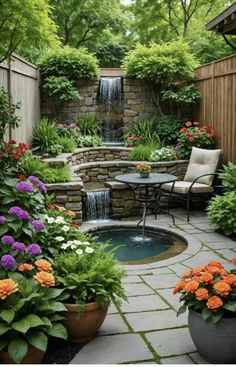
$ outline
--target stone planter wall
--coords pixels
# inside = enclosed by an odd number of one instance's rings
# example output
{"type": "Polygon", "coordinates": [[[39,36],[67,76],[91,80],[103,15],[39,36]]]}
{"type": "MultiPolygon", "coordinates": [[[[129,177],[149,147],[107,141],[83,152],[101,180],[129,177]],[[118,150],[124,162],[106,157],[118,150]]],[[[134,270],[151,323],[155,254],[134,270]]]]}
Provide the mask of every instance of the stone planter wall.
{"type": "Polygon", "coordinates": [[[83,163],[93,162],[104,161],[117,161],[128,160],[128,156],[131,149],[133,148],[117,147],[96,147],[94,148],[83,148],[77,149],[70,159],[72,159],[72,163],[73,165],[77,165],[83,163]]]}

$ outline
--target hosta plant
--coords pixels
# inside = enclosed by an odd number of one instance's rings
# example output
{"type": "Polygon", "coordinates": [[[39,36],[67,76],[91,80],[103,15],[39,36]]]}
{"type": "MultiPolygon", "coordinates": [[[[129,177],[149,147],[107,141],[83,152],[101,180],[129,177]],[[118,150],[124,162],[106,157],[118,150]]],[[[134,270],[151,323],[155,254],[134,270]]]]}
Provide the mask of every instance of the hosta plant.
{"type": "Polygon", "coordinates": [[[223,169],[221,173],[220,172],[219,177],[222,181],[223,186],[225,191],[236,191],[236,164],[235,166],[232,162],[228,162],[228,164],[227,165],[223,165],[223,169]]]}
{"type": "MultiPolygon", "coordinates": [[[[226,271],[222,263],[218,261],[213,261],[204,266],[201,266],[188,270],[184,273],[180,282],[176,284],[173,293],[181,293],[180,301],[184,303],[177,312],[180,314],[186,311],[186,309],[190,308],[201,313],[204,319],[216,323],[223,317],[231,318],[236,316],[236,270],[226,271]]],[[[232,263],[236,266],[236,258],[232,259],[232,263]]]]}
{"type": "Polygon", "coordinates": [[[158,150],[153,151],[150,156],[150,160],[153,161],[157,162],[164,161],[168,161],[175,160],[176,158],[176,153],[175,149],[166,147],[164,147],[158,150]]]}

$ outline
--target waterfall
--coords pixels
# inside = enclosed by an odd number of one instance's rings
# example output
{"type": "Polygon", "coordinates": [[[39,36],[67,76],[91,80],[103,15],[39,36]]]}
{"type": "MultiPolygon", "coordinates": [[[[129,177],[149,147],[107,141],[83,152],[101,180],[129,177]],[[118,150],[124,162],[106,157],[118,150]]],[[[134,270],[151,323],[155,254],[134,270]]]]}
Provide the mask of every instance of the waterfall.
{"type": "Polygon", "coordinates": [[[122,81],[121,77],[112,77],[114,78],[106,77],[102,77],[100,83],[100,91],[99,89],[100,100],[103,104],[107,106],[108,112],[110,113],[112,112],[112,108],[117,105],[120,105],[121,101],[121,97],[122,81]]]}
{"type": "Polygon", "coordinates": [[[105,189],[103,190],[86,191],[87,198],[86,199],[87,219],[88,221],[107,220],[109,216],[109,189],[105,189]]]}
{"type": "Polygon", "coordinates": [[[121,107],[122,78],[121,77],[102,77],[100,82],[99,97],[100,102],[104,105],[106,110],[107,116],[103,124],[103,129],[105,144],[107,145],[118,144],[114,142],[114,132],[116,129],[113,119],[116,107],[121,107]]]}

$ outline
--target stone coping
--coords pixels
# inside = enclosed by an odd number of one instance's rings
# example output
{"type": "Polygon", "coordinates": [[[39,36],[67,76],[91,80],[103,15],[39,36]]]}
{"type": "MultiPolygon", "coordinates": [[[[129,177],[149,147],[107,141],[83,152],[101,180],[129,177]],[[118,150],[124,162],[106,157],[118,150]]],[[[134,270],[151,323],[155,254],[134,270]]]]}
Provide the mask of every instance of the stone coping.
{"type": "MultiPolygon", "coordinates": [[[[186,260],[197,254],[201,249],[202,245],[201,241],[192,235],[184,233],[179,228],[172,226],[171,230],[166,226],[162,226],[153,224],[151,226],[146,224],[146,228],[150,230],[160,230],[167,233],[176,235],[183,239],[187,244],[187,248],[181,253],[177,255],[164,260],[162,260],[148,264],[132,265],[120,265],[127,270],[139,269],[142,270],[153,269],[173,265],[181,261],[186,260]]],[[[115,228],[124,228],[126,227],[137,228],[137,225],[130,221],[116,221],[110,220],[106,223],[92,223],[86,222],[80,227],[82,232],[90,234],[94,231],[102,229],[115,228]]]]}

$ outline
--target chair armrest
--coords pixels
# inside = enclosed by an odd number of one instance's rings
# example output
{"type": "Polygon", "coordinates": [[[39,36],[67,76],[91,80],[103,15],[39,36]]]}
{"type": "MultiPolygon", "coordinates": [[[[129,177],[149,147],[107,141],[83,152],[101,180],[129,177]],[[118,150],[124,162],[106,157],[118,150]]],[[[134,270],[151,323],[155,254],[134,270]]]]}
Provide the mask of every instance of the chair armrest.
{"type": "MultiPolygon", "coordinates": [[[[194,179],[192,183],[189,188],[189,192],[192,193],[193,193],[191,190],[193,186],[200,178],[210,176],[214,176],[216,177],[220,174],[216,172],[217,173],[213,173],[205,174],[201,175],[194,179]]],[[[214,187],[213,184],[212,186],[214,187]]]]}

